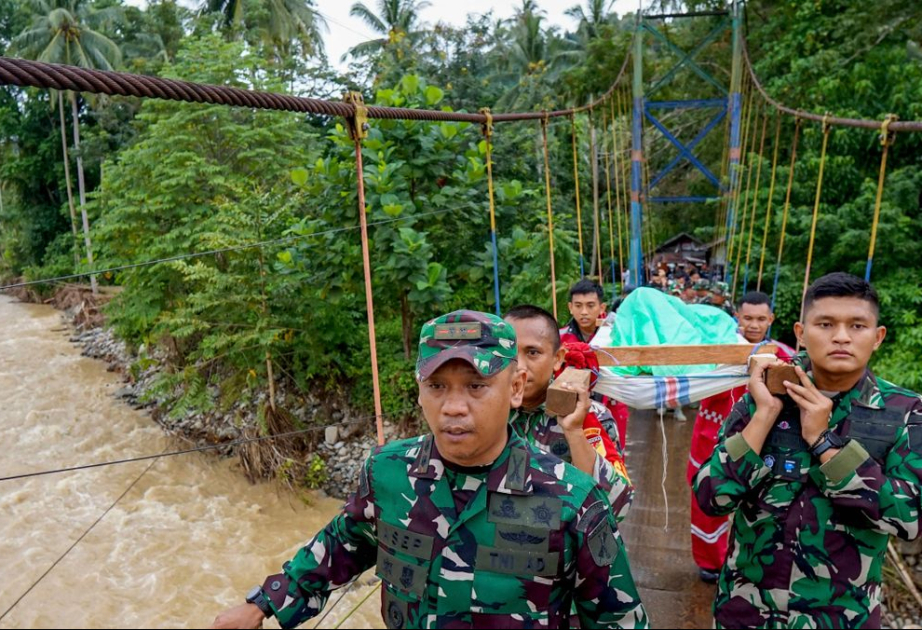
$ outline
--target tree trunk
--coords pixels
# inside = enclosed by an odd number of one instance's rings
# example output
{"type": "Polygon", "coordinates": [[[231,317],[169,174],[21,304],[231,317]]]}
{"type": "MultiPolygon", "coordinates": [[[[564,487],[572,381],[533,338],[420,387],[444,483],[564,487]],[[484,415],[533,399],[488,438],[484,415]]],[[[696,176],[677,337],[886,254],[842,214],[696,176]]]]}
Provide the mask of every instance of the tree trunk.
{"type": "Polygon", "coordinates": [[[401,296],[401,310],[403,343],[405,356],[407,360],[411,360],[411,348],[413,332],[412,327],[412,318],[410,313],[407,294],[404,291],[401,296]]]}
{"type": "Polygon", "coordinates": [[[75,272],[79,267],[80,259],[78,249],[79,238],[77,232],[76,210],[75,210],[69,166],[69,159],[67,147],[65,118],[64,113],[63,92],[58,90],[58,104],[61,126],[61,133],[63,156],[67,195],[70,214],[73,239],[72,245],[75,267],[75,272]]]}
{"type": "Polygon", "coordinates": [[[597,148],[595,128],[590,117],[589,125],[590,137],[590,152],[593,194],[593,237],[591,263],[589,269],[592,270],[597,269],[599,277],[599,283],[603,282],[600,242],[599,196],[599,164],[597,148]]]}
{"type": "MultiPolygon", "coordinates": [[[[73,132],[76,156],[80,205],[86,251],[88,264],[92,268],[94,263],[89,228],[88,216],[86,210],[86,197],[85,182],[82,159],[80,152],[80,143],[78,109],[76,95],[74,92],[69,92],[72,110],[73,124],[73,132]]],[[[93,295],[98,295],[98,288],[95,275],[91,275],[91,284],[93,295]]]]}

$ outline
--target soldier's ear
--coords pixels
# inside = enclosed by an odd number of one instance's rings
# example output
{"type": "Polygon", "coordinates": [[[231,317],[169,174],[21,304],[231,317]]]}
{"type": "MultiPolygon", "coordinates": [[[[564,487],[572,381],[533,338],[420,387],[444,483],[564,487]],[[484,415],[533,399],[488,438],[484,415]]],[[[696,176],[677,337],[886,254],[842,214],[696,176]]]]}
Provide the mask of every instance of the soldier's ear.
{"type": "Polygon", "coordinates": [[[515,369],[509,370],[512,372],[510,388],[511,386],[510,409],[515,409],[521,406],[523,401],[526,379],[527,381],[527,371],[518,369],[516,366],[509,366],[515,369]]]}

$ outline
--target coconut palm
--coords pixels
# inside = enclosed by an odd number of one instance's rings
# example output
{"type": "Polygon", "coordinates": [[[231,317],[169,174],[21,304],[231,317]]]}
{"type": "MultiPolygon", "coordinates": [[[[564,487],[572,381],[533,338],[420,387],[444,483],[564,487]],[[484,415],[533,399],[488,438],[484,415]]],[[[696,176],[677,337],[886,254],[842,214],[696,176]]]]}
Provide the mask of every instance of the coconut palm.
{"type": "Polygon", "coordinates": [[[381,38],[364,42],[350,49],[347,54],[357,57],[375,53],[405,38],[412,40],[422,33],[420,19],[420,12],[431,5],[427,0],[377,0],[378,15],[362,2],[357,2],[351,6],[350,15],[362,19],[369,28],[383,36],[381,38]]]}
{"type": "MultiPolygon", "coordinates": [[[[42,62],[67,64],[92,69],[113,70],[121,61],[121,54],[118,45],[93,27],[115,17],[118,13],[112,10],[94,11],[79,0],[31,0],[33,15],[32,24],[11,41],[11,51],[42,62]]],[[[79,197],[84,238],[88,263],[92,266],[93,258],[86,207],[85,181],[80,146],[78,95],[72,92],[68,92],[72,113],[74,146],[76,157],[79,197]]],[[[64,134],[63,95],[58,91],[58,104],[61,109],[62,137],[65,159],[65,169],[69,198],[72,198],[67,162],[67,148],[64,134]]],[[[97,289],[95,276],[90,279],[95,293],[97,289]]]]}
{"type": "MultiPolygon", "coordinates": [[[[323,42],[321,32],[327,28],[326,22],[313,8],[313,0],[265,0],[265,18],[263,24],[258,25],[263,33],[263,38],[283,55],[288,53],[291,42],[298,41],[306,55],[323,55],[323,42]]],[[[228,27],[246,21],[245,8],[243,0],[204,0],[199,11],[206,13],[222,13],[224,25],[228,27]]]]}

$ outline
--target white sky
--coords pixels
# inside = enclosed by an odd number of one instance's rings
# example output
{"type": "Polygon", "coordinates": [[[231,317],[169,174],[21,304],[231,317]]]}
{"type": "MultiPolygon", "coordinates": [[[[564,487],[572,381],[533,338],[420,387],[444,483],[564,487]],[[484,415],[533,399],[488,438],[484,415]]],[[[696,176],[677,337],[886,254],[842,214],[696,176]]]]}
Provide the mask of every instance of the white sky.
{"type": "MultiPolygon", "coordinates": [[[[316,11],[326,18],[330,30],[324,37],[327,54],[332,65],[340,69],[345,69],[340,60],[343,54],[358,43],[378,37],[358,18],[348,15],[354,0],[316,0],[316,11]]],[[[493,10],[495,18],[509,18],[522,4],[522,0],[464,0],[459,9],[458,0],[430,0],[431,5],[420,13],[423,22],[431,25],[441,21],[457,26],[465,25],[467,14],[482,14],[493,10]]],[[[546,25],[557,25],[566,30],[572,30],[576,27],[575,21],[564,14],[565,10],[580,3],[580,0],[538,0],[537,4],[546,14],[546,25]]],[[[620,15],[637,10],[639,0],[615,0],[613,10],[620,15]]],[[[367,6],[377,14],[377,0],[363,0],[367,6]]]]}
{"type": "MultiPolygon", "coordinates": [[[[339,62],[344,53],[357,44],[377,37],[360,19],[348,15],[354,0],[315,0],[316,11],[327,20],[329,32],[324,34],[326,50],[331,65],[342,71],[346,71],[346,64],[339,62]]],[[[422,22],[431,25],[441,21],[457,26],[465,25],[467,14],[484,14],[492,9],[496,18],[511,17],[517,7],[522,6],[522,0],[463,0],[461,8],[457,5],[458,0],[430,0],[430,6],[421,12],[422,22]]],[[[576,26],[574,20],[563,14],[565,10],[581,2],[579,0],[538,0],[537,4],[546,14],[546,25],[558,25],[564,30],[573,30],[576,26]]],[[[613,10],[620,15],[635,11],[640,3],[649,4],[651,0],[615,0],[613,10]]],[[[184,6],[196,7],[202,3],[197,0],[179,0],[184,6]]],[[[377,0],[363,0],[367,6],[377,13],[377,0]]],[[[125,0],[129,5],[146,6],[146,0],[125,0]]],[[[581,0],[585,6],[587,0],[581,0]]]]}

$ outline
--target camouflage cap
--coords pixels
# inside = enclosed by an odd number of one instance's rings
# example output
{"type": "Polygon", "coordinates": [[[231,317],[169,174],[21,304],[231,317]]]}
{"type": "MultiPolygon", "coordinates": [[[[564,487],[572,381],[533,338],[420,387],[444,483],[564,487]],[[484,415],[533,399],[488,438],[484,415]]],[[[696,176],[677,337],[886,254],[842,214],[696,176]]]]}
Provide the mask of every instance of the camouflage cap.
{"type": "Polygon", "coordinates": [[[710,290],[711,286],[711,282],[707,280],[702,279],[694,283],[694,289],[699,291],[704,290],[710,290]]]}
{"type": "Polygon", "coordinates": [[[716,295],[727,295],[729,292],[729,287],[728,283],[720,281],[713,282],[710,290],[716,295]]]}
{"type": "Polygon", "coordinates": [[[517,358],[516,338],[514,328],[498,316],[470,310],[459,310],[428,321],[421,330],[416,371],[417,381],[427,378],[443,364],[453,359],[462,359],[468,362],[484,376],[492,376],[499,373],[517,358]]]}

